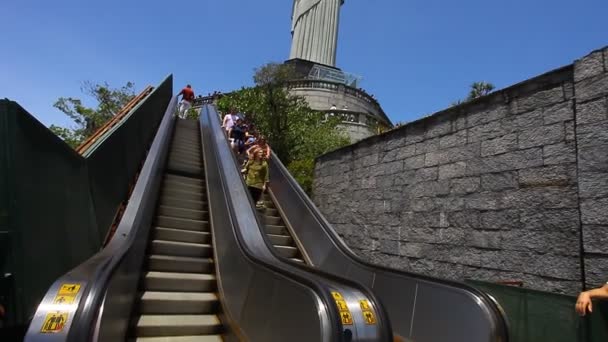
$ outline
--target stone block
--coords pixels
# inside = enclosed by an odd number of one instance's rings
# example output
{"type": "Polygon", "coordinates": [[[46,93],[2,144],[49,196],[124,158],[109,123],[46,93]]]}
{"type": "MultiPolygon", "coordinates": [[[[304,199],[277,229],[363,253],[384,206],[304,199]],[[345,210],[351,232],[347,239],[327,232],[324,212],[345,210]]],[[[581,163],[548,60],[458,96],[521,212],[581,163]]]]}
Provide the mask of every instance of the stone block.
{"type": "Polygon", "coordinates": [[[439,150],[439,146],[440,138],[432,138],[434,139],[429,139],[422,142],[418,143],[415,144],[415,154],[422,154],[430,152],[439,150]]]}
{"type": "Polygon", "coordinates": [[[578,231],[580,224],[579,213],[578,208],[566,209],[550,209],[528,208],[519,208],[520,225],[521,229],[528,230],[537,230],[554,231],[559,230],[566,231],[578,231]]]}
{"type": "MultiPolygon", "coordinates": [[[[563,231],[526,230],[522,229],[515,229],[511,230],[505,230],[501,231],[504,238],[504,243],[503,248],[508,250],[517,251],[526,251],[538,253],[553,253],[568,256],[577,256],[579,252],[578,240],[578,231],[571,230],[563,231]]],[[[528,263],[533,261],[528,259],[528,263]]]]}
{"type": "Polygon", "coordinates": [[[436,151],[434,152],[430,152],[425,154],[424,157],[424,166],[431,167],[431,166],[435,166],[439,164],[442,158],[442,152],[436,151]]]}
{"type": "Polygon", "coordinates": [[[425,140],[426,129],[424,121],[420,121],[415,123],[406,125],[406,133],[405,140],[406,144],[410,144],[420,142],[425,140]]]}
{"type": "Polygon", "coordinates": [[[583,102],[604,96],[608,93],[608,73],[603,73],[603,74],[585,79],[575,84],[575,88],[577,101],[583,102]]]}
{"type": "Polygon", "coordinates": [[[570,99],[574,98],[574,84],[571,82],[565,82],[563,85],[563,90],[565,97],[566,100],[570,100],[570,99]]]}
{"type": "Polygon", "coordinates": [[[550,125],[538,127],[522,131],[518,134],[518,145],[520,149],[528,148],[550,144],[554,144],[565,140],[565,132],[563,123],[558,123],[550,125]]]}
{"type": "Polygon", "coordinates": [[[564,186],[574,184],[576,183],[576,167],[573,163],[569,165],[562,165],[546,166],[519,170],[519,181],[520,187],[536,187],[559,186],[564,186]]]}
{"type": "Polygon", "coordinates": [[[411,194],[412,198],[427,197],[432,197],[445,195],[449,194],[450,189],[449,186],[449,180],[442,180],[436,181],[425,182],[414,184],[411,188],[411,194]]]}
{"type": "Polygon", "coordinates": [[[462,113],[457,113],[459,114],[454,114],[456,117],[453,122],[453,129],[454,131],[458,131],[465,130],[467,127],[467,119],[466,114],[462,113]]]}
{"type": "Polygon", "coordinates": [[[544,208],[548,209],[571,208],[578,208],[578,198],[576,188],[572,187],[543,187],[541,188],[525,188],[514,190],[507,190],[500,194],[499,203],[499,209],[530,208],[544,208]]]}
{"type": "Polygon", "coordinates": [[[565,256],[549,254],[534,258],[532,258],[525,266],[525,272],[536,274],[541,276],[565,279],[571,279],[577,276],[580,276],[580,260],[575,256],[565,256]]]}
{"type": "MultiPolygon", "coordinates": [[[[395,137],[391,137],[389,140],[385,142],[384,146],[384,150],[387,151],[393,150],[400,147],[406,146],[406,138],[401,136],[395,137]]],[[[394,131],[405,131],[405,127],[401,127],[394,131]]]]}
{"type": "Polygon", "coordinates": [[[582,223],[585,225],[608,225],[608,198],[603,198],[599,199],[588,199],[582,200],[580,206],[582,223]]]}
{"type": "Polygon", "coordinates": [[[583,147],[579,146],[579,159],[578,162],[580,172],[608,172],[608,146],[604,145],[598,145],[600,146],[583,147]]]}
{"type": "Polygon", "coordinates": [[[563,91],[562,86],[558,86],[551,89],[540,91],[531,95],[517,99],[517,108],[518,112],[525,112],[539,108],[552,105],[561,102],[565,99],[563,91]]]}
{"type": "Polygon", "coordinates": [[[589,288],[594,288],[601,287],[606,281],[606,274],[608,274],[608,256],[601,255],[603,256],[596,256],[592,258],[585,258],[585,270],[587,286],[589,288]]]}
{"type": "Polygon", "coordinates": [[[503,136],[481,142],[481,156],[484,157],[503,153],[515,150],[518,148],[517,137],[517,133],[512,133],[503,136]]]}
{"type": "Polygon", "coordinates": [[[500,199],[499,194],[492,192],[482,192],[469,195],[465,197],[465,205],[467,209],[474,210],[496,210],[500,208],[500,199]]]}
{"type": "Polygon", "coordinates": [[[412,184],[416,181],[415,178],[415,170],[405,170],[405,171],[397,173],[392,176],[396,179],[394,179],[394,185],[397,186],[402,186],[412,184]]]}
{"type": "Polygon", "coordinates": [[[457,162],[455,163],[447,164],[439,166],[439,179],[447,179],[461,177],[466,174],[466,162],[457,162]]]}
{"type": "Polygon", "coordinates": [[[473,127],[493,121],[501,119],[507,116],[509,109],[507,105],[499,105],[497,107],[482,111],[478,112],[470,113],[467,116],[467,128],[473,127]]]}
{"type": "Polygon", "coordinates": [[[419,155],[417,156],[411,157],[404,159],[403,164],[404,171],[405,170],[409,170],[418,169],[427,166],[434,166],[432,165],[426,165],[425,160],[425,156],[427,155],[419,155]]]}
{"type": "Polygon", "coordinates": [[[448,134],[452,132],[452,124],[451,120],[444,118],[437,117],[429,119],[427,126],[427,129],[425,137],[426,139],[442,136],[448,134]]]}
{"type": "Polygon", "coordinates": [[[406,242],[402,242],[399,247],[400,255],[411,258],[415,258],[419,259],[424,257],[426,253],[425,253],[429,248],[428,244],[420,243],[406,242]]]}
{"type": "MultiPolygon", "coordinates": [[[[443,149],[461,146],[467,143],[467,130],[461,130],[457,132],[449,135],[441,137],[439,143],[439,148],[443,149]]],[[[429,152],[431,151],[426,151],[429,152]]]]}
{"type": "Polygon", "coordinates": [[[579,196],[584,199],[608,197],[608,172],[601,173],[597,172],[581,172],[578,177],[579,183],[578,185],[579,189],[579,196]]]}
{"type": "Polygon", "coordinates": [[[471,143],[491,139],[505,135],[513,131],[513,127],[510,123],[510,121],[502,120],[498,121],[494,121],[484,124],[477,126],[472,127],[468,129],[468,142],[471,143]]]}
{"type": "Polygon", "coordinates": [[[561,142],[557,144],[543,146],[543,153],[544,165],[552,165],[561,164],[576,163],[576,148],[574,142],[561,142]]]}
{"type": "MultiPolygon", "coordinates": [[[[423,212],[436,210],[439,206],[439,203],[433,198],[425,197],[427,198],[416,198],[416,200],[412,201],[411,205],[411,209],[416,212],[423,212]]],[[[412,195],[411,192],[410,195],[412,195]]]]}
{"type": "Polygon", "coordinates": [[[396,159],[399,160],[408,158],[413,156],[416,155],[415,149],[415,145],[409,145],[405,146],[401,146],[395,149],[396,153],[396,159]]]}
{"type": "Polygon", "coordinates": [[[480,217],[481,227],[488,230],[497,229],[511,229],[520,227],[519,216],[519,210],[516,209],[512,210],[508,210],[492,211],[482,212],[480,217]]]}
{"type": "Polygon", "coordinates": [[[577,133],[577,142],[579,148],[583,148],[602,145],[608,145],[608,120],[591,124],[578,125],[576,135],[577,133]]]}
{"type": "Polygon", "coordinates": [[[565,133],[565,139],[567,142],[574,141],[576,138],[575,132],[574,119],[573,121],[569,121],[564,123],[565,133]]]}
{"type": "Polygon", "coordinates": [[[520,150],[493,156],[471,160],[467,162],[467,175],[477,175],[485,173],[493,173],[505,171],[515,170],[543,165],[542,148],[531,148],[533,149],[520,150]]]}
{"type": "Polygon", "coordinates": [[[464,178],[455,179],[451,180],[450,190],[451,194],[466,194],[473,193],[479,191],[480,187],[480,177],[468,177],[464,178]]]}
{"type": "Polygon", "coordinates": [[[399,248],[399,241],[395,241],[383,239],[379,240],[380,245],[378,250],[382,253],[392,255],[400,255],[399,248]]]}
{"type": "Polygon", "coordinates": [[[415,178],[416,182],[420,182],[431,181],[437,180],[438,176],[438,167],[429,167],[425,168],[417,169],[415,174],[415,178]]]}
{"type": "Polygon", "coordinates": [[[577,124],[580,125],[586,124],[590,124],[603,121],[608,120],[608,98],[600,98],[584,103],[578,103],[576,108],[577,110],[577,124]]]}
{"type": "Polygon", "coordinates": [[[463,211],[456,211],[448,213],[448,218],[449,226],[454,227],[466,229],[476,228],[480,228],[480,212],[477,210],[465,210],[463,211]]]}
{"type": "Polygon", "coordinates": [[[482,190],[491,191],[497,191],[509,189],[513,189],[518,188],[518,176],[517,172],[512,171],[510,172],[506,172],[486,174],[481,175],[481,186],[482,190]]]}
{"type": "Polygon", "coordinates": [[[502,232],[498,231],[485,231],[473,230],[467,232],[465,239],[465,245],[478,248],[491,249],[501,249],[503,246],[503,237],[502,232]]]}
{"type": "Polygon", "coordinates": [[[544,124],[547,125],[572,120],[574,119],[573,102],[571,101],[565,101],[567,102],[560,103],[550,107],[545,108],[543,111],[543,116],[544,124]]]}
{"type": "Polygon", "coordinates": [[[583,225],[583,239],[584,249],[585,253],[604,254],[608,257],[608,225],[583,225]]]}
{"type": "Polygon", "coordinates": [[[596,51],[579,60],[574,63],[574,81],[577,82],[587,78],[599,75],[605,72],[604,64],[603,51],[596,51]]]}
{"type": "Polygon", "coordinates": [[[531,111],[512,116],[511,121],[513,126],[516,131],[533,129],[544,125],[543,113],[543,109],[539,108],[531,111]]]}

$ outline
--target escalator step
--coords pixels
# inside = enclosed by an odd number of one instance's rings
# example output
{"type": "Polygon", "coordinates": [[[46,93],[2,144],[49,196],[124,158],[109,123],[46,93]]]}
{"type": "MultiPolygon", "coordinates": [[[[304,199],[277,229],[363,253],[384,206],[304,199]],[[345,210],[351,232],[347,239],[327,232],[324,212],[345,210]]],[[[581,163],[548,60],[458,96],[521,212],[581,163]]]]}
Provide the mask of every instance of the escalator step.
{"type": "Polygon", "coordinates": [[[287,246],[274,245],[274,246],[281,256],[288,258],[292,258],[298,255],[299,250],[295,247],[287,246]]]}
{"type": "Polygon", "coordinates": [[[170,187],[174,187],[183,189],[187,191],[194,192],[204,192],[206,189],[205,185],[199,184],[200,183],[185,182],[179,181],[181,180],[166,178],[163,184],[164,185],[170,187]]]}
{"type": "Polygon", "coordinates": [[[212,252],[212,246],[208,244],[198,244],[182,242],[178,242],[161,240],[153,240],[151,246],[151,250],[153,254],[180,256],[193,257],[198,258],[211,257],[213,253],[212,252]]]}
{"type": "Polygon", "coordinates": [[[259,210],[263,215],[279,217],[280,215],[278,211],[278,209],[272,208],[262,208],[264,209],[259,209],[259,210]]]}
{"type": "Polygon", "coordinates": [[[265,224],[270,225],[279,225],[283,222],[282,221],[281,217],[276,217],[263,215],[262,220],[265,224]]]}
{"type": "Polygon", "coordinates": [[[213,293],[189,292],[167,292],[145,291],[141,297],[139,309],[141,314],[203,314],[215,312],[217,309],[219,301],[217,296],[213,293]]]}
{"type": "Polygon", "coordinates": [[[211,234],[208,232],[201,232],[189,230],[174,229],[172,228],[156,227],[154,231],[154,238],[157,240],[162,240],[184,242],[202,244],[211,244],[211,234]]]}
{"type": "Polygon", "coordinates": [[[176,217],[194,220],[208,220],[208,212],[206,211],[189,209],[169,206],[161,205],[158,211],[159,215],[164,216],[176,217]]]}
{"type": "Polygon", "coordinates": [[[201,192],[185,190],[181,189],[172,189],[164,185],[161,192],[163,197],[164,196],[178,198],[186,200],[202,201],[205,194],[201,192]]]}
{"type": "Polygon", "coordinates": [[[175,336],[153,337],[140,337],[131,341],[134,342],[223,342],[221,335],[195,335],[191,336],[175,336]]]}
{"type": "Polygon", "coordinates": [[[161,227],[181,229],[199,231],[209,231],[209,225],[208,221],[196,220],[166,216],[156,216],[156,225],[161,227]]]}
{"type": "Polygon", "coordinates": [[[187,200],[175,197],[162,196],[160,200],[160,204],[169,206],[187,208],[187,209],[202,210],[207,208],[209,204],[205,201],[187,200]]]}
{"type": "Polygon", "coordinates": [[[212,258],[198,258],[162,255],[150,255],[148,258],[148,270],[152,271],[169,272],[191,272],[210,273],[214,272],[214,263],[212,258]]]}
{"type": "Polygon", "coordinates": [[[203,179],[199,178],[186,177],[184,176],[172,174],[164,174],[165,180],[178,181],[178,182],[191,184],[193,183],[201,186],[205,186],[204,181],[203,179]]]}
{"type": "Polygon", "coordinates": [[[219,319],[216,315],[142,315],[137,320],[136,329],[137,335],[141,337],[152,336],[168,336],[191,335],[214,334],[220,332],[221,326],[219,319]]]}
{"type": "Polygon", "coordinates": [[[192,292],[210,292],[216,290],[216,280],[215,276],[211,274],[191,273],[158,272],[152,271],[146,273],[144,281],[144,289],[147,291],[169,291],[192,292]]]}
{"type": "Polygon", "coordinates": [[[289,233],[285,226],[280,225],[265,225],[265,229],[266,233],[276,235],[289,235],[289,233]]]}
{"type": "Polygon", "coordinates": [[[293,243],[293,240],[291,236],[285,235],[281,235],[267,234],[270,240],[273,245],[281,245],[285,246],[289,245],[293,243]]]}

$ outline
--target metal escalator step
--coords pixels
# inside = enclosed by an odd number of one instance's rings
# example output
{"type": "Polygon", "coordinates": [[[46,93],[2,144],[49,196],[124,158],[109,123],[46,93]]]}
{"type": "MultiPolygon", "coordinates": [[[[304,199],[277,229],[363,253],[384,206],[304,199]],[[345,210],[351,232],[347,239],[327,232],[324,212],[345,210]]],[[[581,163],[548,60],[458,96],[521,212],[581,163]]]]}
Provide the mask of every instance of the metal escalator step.
{"type": "Polygon", "coordinates": [[[148,258],[148,271],[170,272],[209,273],[214,272],[214,261],[210,258],[198,258],[177,256],[165,255],[150,255],[148,258]]]}
{"type": "Polygon", "coordinates": [[[264,201],[264,207],[268,209],[276,209],[276,208],[273,202],[271,201],[264,201]]]}
{"type": "Polygon", "coordinates": [[[282,221],[283,220],[279,217],[277,217],[264,215],[262,216],[262,220],[265,224],[270,225],[281,225],[282,221]]]}
{"type": "Polygon", "coordinates": [[[162,192],[165,193],[165,192],[180,193],[183,195],[188,196],[191,194],[196,194],[198,197],[198,201],[202,200],[201,196],[206,194],[206,189],[198,187],[194,187],[178,183],[170,182],[164,182],[162,186],[162,192]]]}
{"type": "Polygon", "coordinates": [[[280,235],[289,235],[289,234],[285,226],[281,225],[265,225],[265,231],[267,234],[280,235]]]}
{"type": "Polygon", "coordinates": [[[159,240],[173,241],[193,243],[204,244],[211,244],[211,234],[208,232],[203,232],[188,230],[177,229],[161,227],[156,227],[154,230],[154,239],[159,240]]]}
{"type": "Polygon", "coordinates": [[[222,342],[224,341],[221,335],[193,335],[191,336],[174,336],[152,337],[139,337],[131,341],[133,342],[222,342]]]}
{"type": "Polygon", "coordinates": [[[208,219],[208,212],[206,211],[196,210],[176,207],[161,205],[158,210],[158,215],[183,218],[195,220],[203,220],[208,219]]]}
{"type": "Polygon", "coordinates": [[[156,221],[156,225],[162,227],[180,229],[199,231],[209,231],[209,225],[208,221],[196,220],[166,216],[157,216],[156,221]]]}
{"type": "Polygon", "coordinates": [[[177,143],[175,143],[171,146],[170,151],[171,155],[172,154],[176,152],[180,153],[178,152],[189,154],[196,155],[200,157],[201,153],[201,148],[198,146],[190,146],[186,144],[177,143]]]}
{"type": "Polygon", "coordinates": [[[198,174],[203,174],[203,170],[202,166],[195,166],[187,164],[176,162],[171,160],[168,164],[168,169],[173,171],[186,173],[199,175],[198,174]]]}
{"type": "Polygon", "coordinates": [[[216,290],[216,277],[212,274],[188,273],[162,272],[151,271],[146,273],[144,280],[144,289],[147,291],[168,291],[191,292],[210,292],[216,290]]]}
{"type": "Polygon", "coordinates": [[[201,210],[207,208],[207,202],[205,201],[187,200],[176,197],[161,196],[160,200],[160,204],[169,206],[186,208],[188,209],[201,210]]]}
{"type": "Polygon", "coordinates": [[[177,179],[168,178],[162,183],[165,185],[172,185],[182,188],[195,190],[198,192],[203,191],[207,188],[206,187],[204,183],[193,183],[183,182],[177,179]]]}
{"type": "Polygon", "coordinates": [[[289,245],[293,243],[293,240],[291,236],[284,235],[280,235],[268,234],[268,236],[270,240],[273,245],[282,245],[284,246],[289,245]]]}
{"type": "Polygon", "coordinates": [[[202,165],[202,162],[199,155],[195,154],[187,154],[179,152],[171,151],[169,160],[172,161],[172,160],[196,164],[198,165],[202,165]]]}
{"type": "Polygon", "coordinates": [[[263,215],[279,217],[280,215],[277,209],[273,208],[262,208],[264,209],[260,209],[260,210],[263,215]]]}
{"type": "Polygon", "coordinates": [[[178,198],[186,200],[192,200],[199,201],[203,200],[203,195],[206,195],[206,193],[199,192],[199,193],[195,192],[191,192],[178,190],[169,190],[165,188],[164,187],[161,191],[161,196],[164,196],[178,198]]]}
{"type": "Polygon", "coordinates": [[[214,293],[204,292],[167,292],[147,291],[141,296],[139,308],[141,314],[208,314],[216,311],[219,303],[218,297],[214,293]]]}
{"type": "Polygon", "coordinates": [[[204,180],[200,178],[196,178],[181,176],[182,175],[169,174],[167,172],[164,176],[165,180],[169,180],[176,181],[183,183],[187,183],[189,184],[193,183],[195,184],[204,185],[204,180]]]}
{"type": "Polygon", "coordinates": [[[169,255],[175,256],[198,257],[196,258],[211,257],[212,255],[212,246],[208,244],[198,244],[182,242],[178,242],[161,240],[153,240],[151,248],[152,254],[169,255]]]}
{"type": "Polygon", "coordinates": [[[188,165],[194,167],[202,167],[203,164],[199,158],[181,157],[181,158],[177,156],[173,155],[169,155],[169,164],[173,164],[174,163],[188,165]]]}
{"type": "Polygon", "coordinates": [[[296,247],[286,246],[274,245],[274,246],[280,254],[282,256],[288,258],[292,258],[298,255],[298,250],[296,247]]]}

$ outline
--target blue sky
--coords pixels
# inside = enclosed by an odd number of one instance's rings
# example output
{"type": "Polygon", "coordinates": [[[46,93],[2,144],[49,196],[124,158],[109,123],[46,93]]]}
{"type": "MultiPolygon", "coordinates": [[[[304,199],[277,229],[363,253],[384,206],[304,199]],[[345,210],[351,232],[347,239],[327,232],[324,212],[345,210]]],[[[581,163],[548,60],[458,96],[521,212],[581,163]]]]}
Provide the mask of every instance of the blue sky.
{"type": "MultiPolygon", "coordinates": [[[[139,91],[147,84],[156,85],[169,73],[174,73],[176,89],[190,82],[198,93],[233,90],[252,83],[253,68],[270,61],[283,61],[289,57],[291,0],[200,0],[187,2],[153,1],[125,1],[23,0],[0,1],[0,97],[17,101],[45,124],[70,125],[70,120],[51,106],[61,96],[82,97],[80,86],[83,81],[108,82],[115,87],[132,80],[139,91]]],[[[392,121],[409,121],[445,108],[456,99],[466,96],[470,83],[480,80],[489,81],[502,88],[567,64],[598,48],[608,45],[608,0],[583,0],[576,2],[561,0],[458,1],[434,0],[346,0],[341,17],[337,62],[343,70],[363,76],[362,86],[377,97],[392,121]]]]}

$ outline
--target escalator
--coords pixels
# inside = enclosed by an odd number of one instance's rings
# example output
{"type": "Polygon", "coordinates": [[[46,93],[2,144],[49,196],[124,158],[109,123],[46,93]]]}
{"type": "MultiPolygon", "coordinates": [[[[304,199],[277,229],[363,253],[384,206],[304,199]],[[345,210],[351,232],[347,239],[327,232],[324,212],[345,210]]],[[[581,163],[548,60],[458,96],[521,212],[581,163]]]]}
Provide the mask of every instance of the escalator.
{"type": "Polygon", "coordinates": [[[222,326],[217,314],[219,306],[219,300],[216,294],[216,282],[214,271],[205,182],[201,156],[200,139],[197,122],[188,120],[180,120],[176,124],[166,172],[163,177],[156,216],[146,257],[145,273],[140,285],[141,296],[133,314],[132,334],[136,341],[158,341],[169,336],[180,341],[221,341],[222,326]]]}
{"type": "Polygon", "coordinates": [[[265,209],[258,214],[265,223],[264,231],[270,244],[286,262],[302,268],[314,268],[352,280],[372,289],[385,306],[395,333],[408,341],[425,342],[461,341],[474,342],[505,342],[509,340],[507,320],[502,309],[492,297],[476,289],[459,282],[441,279],[387,268],[371,264],[358,257],[350,250],[289,173],[274,153],[270,160],[270,175],[269,194],[265,195],[265,209]]]}
{"type": "MultiPolygon", "coordinates": [[[[105,248],[55,281],[46,293],[28,329],[25,341],[146,341],[150,342],[227,341],[325,341],[391,341],[392,330],[384,308],[369,289],[354,282],[314,269],[302,269],[280,261],[267,244],[261,229],[263,225],[247,195],[240,176],[219,124],[208,110],[202,114],[200,122],[174,119],[177,101],[175,96],[167,108],[113,238],[105,248]],[[366,315],[374,317],[373,324],[366,321],[366,315]]],[[[283,256],[295,259],[303,257],[291,250],[283,256]]]]}

